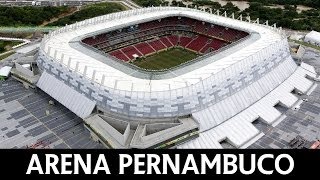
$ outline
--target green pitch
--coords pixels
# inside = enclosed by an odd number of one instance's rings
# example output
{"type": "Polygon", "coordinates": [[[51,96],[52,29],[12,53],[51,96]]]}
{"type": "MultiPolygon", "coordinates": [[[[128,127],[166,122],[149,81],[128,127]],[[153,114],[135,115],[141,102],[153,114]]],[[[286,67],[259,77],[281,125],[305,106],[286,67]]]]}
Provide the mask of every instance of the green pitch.
{"type": "Polygon", "coordinates": [[[198,56],[196,53],[186,50],[179,48],[173,48],[166,51],[163,51],[157,54],[152,55],[143,59],[139,59],[134,61],[133,64],[140,67],[145,69],[156,70],[168,69],[169,68],[174,67],[180,64],[191,60],[197,57],[198,56]]]}

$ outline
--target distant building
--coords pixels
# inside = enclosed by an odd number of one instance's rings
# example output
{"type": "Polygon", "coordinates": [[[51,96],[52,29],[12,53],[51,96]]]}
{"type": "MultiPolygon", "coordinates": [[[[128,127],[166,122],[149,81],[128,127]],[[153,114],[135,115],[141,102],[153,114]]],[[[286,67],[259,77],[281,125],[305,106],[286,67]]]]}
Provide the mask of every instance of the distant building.
{"type": "Polygon", "coordinates": [[[292,34],[291,36],[290,34],[290,39],[300,41],[301,39],[302,41],[305,36],[300,34],[292,34]]]}
{"type": "Polygon", "coordinates": [[[315,46],[320,46],[320,33],[316,31],[312,31],[306,35],[304,41],[309,43],[312,44],[317,45],[315,46]]]}
{"type": "Polygon", "coordinates": [[[7,66],[3,66],[5,67],[0,68],[0,80],[6,79],[9,75],[12,68],[13,67],[7,66]]]}

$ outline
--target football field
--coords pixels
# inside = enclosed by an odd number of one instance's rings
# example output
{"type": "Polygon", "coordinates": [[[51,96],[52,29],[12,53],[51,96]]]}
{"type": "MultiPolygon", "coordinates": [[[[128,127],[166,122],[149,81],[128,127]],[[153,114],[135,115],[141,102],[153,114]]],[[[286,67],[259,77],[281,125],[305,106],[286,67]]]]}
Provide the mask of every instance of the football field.
{"type": "Polygon", "coordinates": [[[179,48],[173,48],[166,51],[163,51],[157,54],[152,55],[143,59],[136,60],[132,63],[135,65],[145,69],[156,70],[168,69],[169,68],[174,67],[180,64],[191,60],[197,57],[197,54],[193,52],[179,48]]]}

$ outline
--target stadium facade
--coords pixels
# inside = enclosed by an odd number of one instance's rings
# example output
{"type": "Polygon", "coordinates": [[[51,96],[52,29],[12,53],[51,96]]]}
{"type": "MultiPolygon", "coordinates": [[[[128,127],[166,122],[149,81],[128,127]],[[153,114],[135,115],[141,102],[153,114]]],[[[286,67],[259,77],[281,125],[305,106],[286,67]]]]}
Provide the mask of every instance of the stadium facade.
{"type": "MultiPolygon", "coordinates": [[[[50,33],[44,37],[41,43],[37,63],[42,73],[36,85],[84,120],[87,128],[92,132],[92,136],[107,146],[113,148],[222,148],[221,142],[226,141],[234,147],[239,148],[245,148],[258,139],[262,134],[252,123],[258,120],[273,126],[279,123],[284,117],[277,107],[291,108],[299,101],[294,93],[307,93],[313,89],[314,83],[307,78],[314,78],[316,74],[313,67],[303,63],[298,66],[291,56],[287,39],[281,29],[257,22],[226,17],[226,15],[199,10],[177,7],[151,7],[115,13],[90,19],[66,26],[50,33]],[[173,68],[160,71],[152,71],[134,67],[130,63],[120,60],[109,54],[88,46],[83,40],[118,30],[144,23],[173,17],[193,19],[204,24],[208,24],[212,27],[224,27],[224,31],[231,29],[246,33],[246,35],[231,42],[223,47],[202,53],[198,58],[173,68]]],[[[123,58],[132,58],[124,53],[123,58]]],[[[160,37],[156,37],[153,41],[158,41],[160,37]]],[[[136,52],[141,52],[135,46],[136,52]]]]}

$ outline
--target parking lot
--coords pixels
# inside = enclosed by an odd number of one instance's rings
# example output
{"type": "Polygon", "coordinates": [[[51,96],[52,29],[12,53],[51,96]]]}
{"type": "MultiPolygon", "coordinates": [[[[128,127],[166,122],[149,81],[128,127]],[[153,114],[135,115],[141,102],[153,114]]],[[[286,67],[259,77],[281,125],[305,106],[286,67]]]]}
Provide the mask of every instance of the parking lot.
{"type": "Polygon", "coordinates": [[[103,146],[95,142],[91,139],[88,131],[84,128],[82,119],[78,117],[59,103],[55,102],[53,106],[48,103],[52,98],[40,90],[25,89],[22,84],[11,78],[4,82],[0,82],[0,148],[102,148],[103,146]]]}
{"type": "Polygon", "coordinates": [[[307,147],[315,141],[320,138],[320,132],[319,134],[320,126],[320,83],[310,96],[307,96],[308,102],[303,102],[298,110],[289,109],[285,112],[286,118],[275,127],[270,126],[265,124],[260,126],[264,127],[262,130],[265,135],[248,148],[258,148],[256,149],[267,148],[285,149],[292,148],[289,146],[289,142],[299,135],[306,140],[306,145],[307,147]]]}
{"type": "MultiPolygon", "coordinates": [[[[307,102],[303,102],[300,106],[300,108],[295,110],[293,109],[289,109],[285,112],[286,118],[280,123],[275,127],[269,126],[265,124],[260,124],[260,128],[261,128],[265,135],[248,148],[255,148],[259,149],[264,148],[282,148],[280,149],[291,148],[289,144],[291,140],[298,136],[302,137],[306,142],[306,147],[310,146],[313,142],[320,139],[320,83],[317,83],[317,87],[309,96],[303,95],[298,98],[303,99],[307,99],[307,102]]],[[[306,63],[311,65],[315,67],[318,74],[320,74],[320,53],[307,47],[303,60],[306,63]]]]}

